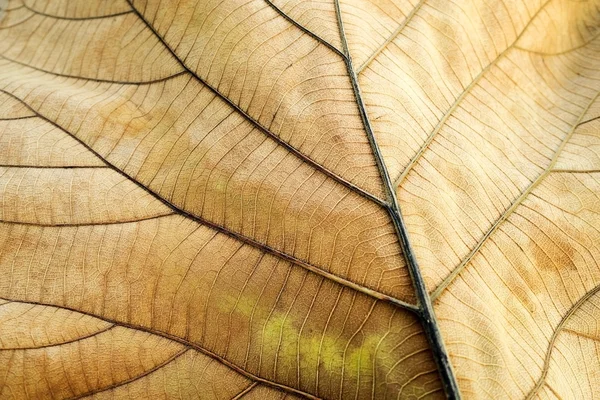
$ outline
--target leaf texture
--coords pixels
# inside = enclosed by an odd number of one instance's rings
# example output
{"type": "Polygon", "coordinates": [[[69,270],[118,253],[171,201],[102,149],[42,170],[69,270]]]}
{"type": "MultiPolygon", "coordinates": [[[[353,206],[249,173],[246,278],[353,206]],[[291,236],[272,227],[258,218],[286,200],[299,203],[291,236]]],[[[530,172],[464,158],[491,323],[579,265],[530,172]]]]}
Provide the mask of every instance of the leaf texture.
{"type": "Polygon", "coordinates": [[[230,398],[252,384],[249,380],[210,358],[181,344],[162,337],[112,324],[84,314],[60,308],[16,302],[8,302],[0,306],[2,310],[3,341],[0,350],[4,372],[2,397],[33,398],[53,397],[57,398],[92,397],[127,398],[131,394],[173,398],[178,394],[190,397],[198,396],[197,385],[207,388],[202,397],[207,398],[230,398]],[[227,378],[228,387],[219,387],[219,393],[210,393],[211,384],[227,378]],[[170,383],[165,387],[161,387],[165,381],[170,383]],[[24,342],[29,335],[31,342],[24,342]],[[40,383],[40,376],[44,377],[40,383]]]}
{"type": "Polygon", "coordinates": [[[0,346],[0,398],[402,399],[407,398],[598,398],[600,251],[600,3],[596,0],[507,0],[447,2],[435,0],[143,0],[87,1],[0,0],[0,346]]]}

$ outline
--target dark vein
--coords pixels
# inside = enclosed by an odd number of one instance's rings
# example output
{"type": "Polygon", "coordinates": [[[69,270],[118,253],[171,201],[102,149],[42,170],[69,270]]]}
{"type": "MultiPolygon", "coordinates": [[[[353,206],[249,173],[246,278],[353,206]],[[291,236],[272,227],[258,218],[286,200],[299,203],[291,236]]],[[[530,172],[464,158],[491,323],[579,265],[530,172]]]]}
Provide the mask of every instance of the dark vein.
{"type": "Polygon", "coordinates": [[[600,116],[599,116],[592,118],[584,121],[580,123],[579,122],[579,126],[592,122],[596,120],[600,119],[600,116]]]}
{"type": "Polygon", "coordinates": [[[574,330],[570,328],[564,328],[563,327],[562,332],[571,334],[580,337],[584,339],[587,339],[595,341],[600,341],[600,337],[586,333],[574,330]]]}
{"type": "Polygon", "coordinates": [[[0,168],[9,168],[32,169],[104,169],[109,168],[105,165],[80,166],[49,166],[45,165],[41,166],[31,165],[9,164],[0,164],[0,168]]]}
{"type": "Polygon", "coordinates": [[[563,399],[557,391],[552,387],[548,384],[545,384],[545,388],[546,386],[558,400],[563,400],[563,399]]]}
{"type": "Polygon", "coordinates": [[[135,223],[168,217],[177,214],[174,212],[169,213],[157,215],[141,218],[129,220],[125,220],[106,222],[98,222],[76,223],[48,223],[50,224],[27,222],[16,221],[2,220],[0,218],[0,224],[19,225],[25,226],[42,227],[54,227],[58,228],[69,227],[97,226],[119,225],[122,224],[135,223]]]}
{"type": "Polygon", "coordinates": [[[81,399],[99,393],[108,391],[126,385],[143,378],[173,362],[174,361],[185,354],[186,352],[190,350],[187,346],[181,350],[177,352],[167,359],[161,363],[145,371],[139,375],[133,377],[129,379],[116,383],[112,384],[108,386],[92,390],[68,399],[68,400],[72,400],[81,399]]]}
{"type": "Polygon", "coordinates": [[[63,131],[82,145],[110,168],[132,182],[146,192],[164,204],[176,213],[236,239],[237,240],[280,258],[326,278],[339,284],[360,292],[377,299],[391,303],[410,311],[417,312],[418,308],[414,305],[385,294],[363,286],[321,269],[303,260],[297,258],[251,238],[230,230],[225,227],[188,212],[166,199],[143,184],[111,163],[86,143],[70,132],[55,122],[42,115],[14,95],[0,88],[0,92],[8,95],[23,103],[26,107],[37,115],[37,116],[63,131]]]}
{"type": "Polygon", "coordinates": [[[284,390],[296,394],[301,395],[313,400],[321,400],[309,393],[275,382],[273,382],[250,373],[200,345],[174,335],[143,326],[115,320],[86,311],[79,310],[68,306],[32,301],[16,300],[3,297],[0,300],[5,300],[11,302],[17,302],[30,304],[56,307],[86,315],[96,318],[109,323],[159,336],[184,345],[210,357],[232,369],[238,373],[250,379],[280,390],[284,390]]]}
{"type": "Polygon", "coordinates": [[[255,388],[259,383],[258,382],[254,382],[244,389],[234,397],[230,400],[239,400],[255,388]]]}
{"type": "Polygon", "coordinates": [[[435,300],[447,288],[478,252],[491,236],[498,228],[516,209],[533,190],[544,180],[547,175],[551,173],[562,151],[572,136],[583,117],[599,96],[599,91],[591,100],[584,109],[577,120],[572,126],[554,152],[553,156],[548,166],[542,172],[517,198],[513,200],[511,204],[495,221],[485,234],[467,255],[463,258],[458,266],[454,268],[450,274],[439,284],[431,294],[431,298],[435,300]]]}
{"type": "Polygon", "coordinates": [[[60,346],[76,342],[96,336],[114,329],[117,325],[113,324],[109,326],[92,333],[69,340],[57,343],[53,343],[45,345],[26,347],[2,348],[0,348],[0,352],[3,351],[7,351],[30,350],[34,350],[60,346]]]}
{"type": "Polygon", "coordinates": [[[134,6],[131,0],[127,0],[130,5],[136,14],[144,23],[185,70],[217,96],[227,103],[231,107],[262,132],[274,140],[280,145],[304,162],[308,164],[317,170],[358,194],[385,208],[386,203],[382,200],[370,193],[350,182],[319,164],[282,139],[259,122],[252,117],[245,111],[218,90],[203,79],[187,66],[179,57],[167,42],[159,34],[152,25],[134,6]]]}
{"type": "Polygon", "coordinates": [[[415,289],[420,308],[418,316],[420,317],[423,328],[432,350],[433,356],[439,371],[446,396],[450,399],[457,399],[461,397],[458,386],[436,319],[432,304],[418,265],[398,203],[395,191],[378,145],[365,107],[347,43],[340,7],[339,0],[334,0],[343,49],[346,56],[346,65],[366,133],[370,143],[386,190],[391,203],[386,206],[394,225],[415,289]]]}
{"type": "Polygon", "coordinates": [[[0,8],[0,12],[5,11],[14,11],[19,9],[24,8],[24,4],[20,4],[22,5],[13,8],[9,8],[3,9],[0,8]]]}
{"type": "Polygon", "coordinates": [[[548,371],[552,353],[556,339],[563,329],[564,325],[577,310],[591,297],[600,291],[600,285],[598,285],[584,295],[572,306],[562,318],[553,333],[549,342],[542,371],[542,374],[526,398],[527,399],[532,399],[540,388],[545,382],[548,371]]]}
{"type": "MultiPolygon", "coordinates": [[[[30,14],[28,17],[13,24],[14,25],[0,26],[0,30],[4,30],[12,28],[20,25],[25,23],[29,20],[34,17],[34,14],[30,14]]],[[[2,13],[3,13],[0,9],[0,17],[2,17],[2,13]]]]}
{"type": "Polygon", "coordinates": [[[578,45],[563,51],[552,53],[538,51],[532,50],[517,46],[515,48],[528,53],[538,55],[544,57],[550,57],[564,55],[582,48],[586,46],[592,42],[600,36],[600,31],[594,35],[578,45]]]}
{"type": "Polygon", "coordinates": [[[600,172],[600,169],[584,169],[580,170],[572,169],[554,169],[550,172],[555,173],[569,173],[576,174],[580,173],[585,174],[592,173],[596,173],[600,172]]]}
{"type": "Polygon", "coordinates": [[[264,0],[267,4],[288,21],[320,43],[327,47],[343,59],[345,60],[347,57],[346,55],[334,46],[324,39],[318,35],[302,25],[295,20],[289,16],[282,10],[278,7],[270,0],[264,0]]]}
{"type": "Polygon", "coordinates": [[[115,17],[132,13],[134,11],[130,10],[124,11],[112,14],[102,15],[98,16],[82,17],[67,17],[49,14],[39,11],[31,7],[24,2],[23,3],[23,7],[29,11],[37,15],[54,19],[62,20],[79,21],[83,21],[101,19],[115,17]]]}
{"type": "Polygon", "coordinates": [[[35,115],[31,115],[31,116],[14,117],[4,118],[0,118],[0,121],[10,121],[19,120],[35,118],[37,117],[35,115]]]}
{"type": "Polygon", "coordinates": [[[401,32],[412,19],[416,13],[421,7],[425,2],[425,0],[421,0],[411,11],[397,28],[386,40],[379,48],[375,50],[367,60],[356,70],[356,74],[359,75],[376,58],[401,32]]]}
{"type": "Polygon", "coordinates": [[[163,82],[176,78],[182,75],[186,74],[186,71],[182,71],[172,75],[165,77],[147,81],[124,81],[105,79],[86,77],[81,76],[58,73],[53,71],[45,70],[41,68],[25,63],[10,58],[0,53],[0,58],[4,59],[9,62],[24,66],[28,68],[54,76],[75,79],[77,79],[95,82],[128,85],[145,85],[163,82]]]}

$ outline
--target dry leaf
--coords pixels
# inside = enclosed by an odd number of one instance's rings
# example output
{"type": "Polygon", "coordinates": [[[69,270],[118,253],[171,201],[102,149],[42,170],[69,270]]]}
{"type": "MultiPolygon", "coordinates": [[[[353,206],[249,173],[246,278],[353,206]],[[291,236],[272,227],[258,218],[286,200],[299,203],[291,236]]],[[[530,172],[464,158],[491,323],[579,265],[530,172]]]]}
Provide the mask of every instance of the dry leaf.
{"type": "Polygon", "coordinates": [[[139,398],[266,399],[551,398],[578,399],[600,397],[600,98],[600,0],[466,0],[458,2],[418,0],[1,0],[0,13],[0,299],[0,398],[139,398]]]}

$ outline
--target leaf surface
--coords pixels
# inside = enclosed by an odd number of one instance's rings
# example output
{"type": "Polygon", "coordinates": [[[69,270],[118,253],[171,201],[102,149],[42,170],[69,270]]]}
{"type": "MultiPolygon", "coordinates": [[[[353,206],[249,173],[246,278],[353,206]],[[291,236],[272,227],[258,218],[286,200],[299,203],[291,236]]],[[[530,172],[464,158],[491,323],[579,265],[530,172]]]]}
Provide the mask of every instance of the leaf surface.
{"type": "Polygon", "coordinates": [[[14,398],[386,399],[391,398],[594,398],[598,365],[600,202],[600,2],[593,0],[514,1],[294,0],[63,1],[9,0],[0,3],[0,277],[0,398],[14,398]]]}

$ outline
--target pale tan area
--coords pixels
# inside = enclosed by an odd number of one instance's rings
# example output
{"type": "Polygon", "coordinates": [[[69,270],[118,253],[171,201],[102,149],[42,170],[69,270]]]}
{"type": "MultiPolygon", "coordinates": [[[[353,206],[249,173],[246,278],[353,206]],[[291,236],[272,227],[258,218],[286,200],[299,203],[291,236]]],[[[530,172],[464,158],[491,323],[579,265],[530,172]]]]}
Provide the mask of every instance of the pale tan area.
{"type": "Polygon", "coordinates": [[[539,390],[535,392],[534,399],[594,399],[600,396],[599,387],[596,383],[599,378],[596,371],[600,370],[600,346],[596,339],[592,340],[570,333],[564,333],[555,344],[554,355],[547,378],[550,383],[545,383],[539,390]]]}
{"type": "Polygon", "coordinates": [[[455,375],[463,399],[595,398],[600,377],[599,315],[600,259],[600,5],[599,1],[442,0],[189,0],[75,1],[9,0],[0,15],[0,398],[230,399],[235,400],[444,398],[444,384],[455,375]],[[447,350],[452,369],[434,362],[447,350]],[[429,292],[437,318],[427,318],[429,292]],[[437,327],[446,345],[434,343],[437,327]],[[413,284],[421,273],[425,289],[413,284]],[[406,231],[412,248],[400,240],[406,231]]]}
{"type": "Polygon", "coordinates": [[[296,0],[269,0],[275,5],[284,13],[302,26],[339,50],[343,49],[342,48],[336,13],[334,0],[316,0],[312,1],[296,0]]]}
{"type": "MultiPolygon", "coordinates": [[[[460,101],[400,185],[397,192],[411,238],[428,287],[433,290],[446,279],[451,279],[474,255],[487,238],[554,166],[563,149],[597,98],[600,87],[600,41],[594,41],[568,53],[547,57],[518,49],[510,49],[494,64],[460,101]]],[[[585,153],[579,153],[581,162],[586,162],[585,153]]],[[[535,33],[527,30],[524,37],[535,33]]]]}
{"type": "Polygon", "coordinates": [[[361,70],[388,45],[390,40],[394,38],[418,9],[423,1],[413,0],[339,0],[341,14],[344,21],[344,26],[349,49],[351,55],[357,71],[361,70]]]}
{"type": "MultiPolygon", "coordinates": [[[[530,392],[546,367],[544,361],[552,335],[567,312],[578,300],[600,283],[600,271],[596,265],[600,252],[598,237],[600,233],[600,173],[587,174],[556,172],[547,176],[500,226],[464,269],[437,300],[436,311],[446,338],[446,345],[453,358],[458,376],[464,391],[474,397],[492,397],[499,392],[501,397],[520,398],[530,392]]],[[[598,371],[594,365],[585,363],[593,371],[598,371]]]]}
{"type": "MultiPolygon", "coordinates": [[[[425,278],[436,299],[435,309],[464,396],[471,398],[522,398],[529,394],[546,371],[552,378],[539,394],[544,398],[557,396],[551,390],[559,390],[565,398],[593,398],[590,388],[600,372],[596,361],[577,362],[578,343],[565,337],[559,340],[564,355],[571,351],[576,359],[557,361],[561,366],[549,371],[545,359],[551,339],[561,320],[574,304],[600,283],[598,243],[600,232],[599,184],[594,155],[595,122],[600,84],[600,43],[593,38],[558,54],[550,56],[515,47],[506,51],[465,94],[401,182],[398,194],[425,278]],[[565,371],[568,366],[578,372],[565,371]]],[[[583,2],[568,15],[551,3],[542,9],[519,39],[524,42],[540,37],[538,18],[548,18],[574,32],[580,29],[579,21],[590,18],[590,5],[583,2]]]]}
{"type": "MultiPolygon", "coordinates": [[[[407,175],[440,132],[450,129],[449,124],[469,95],[474,92],[484,77],[510,53],[519,37],[544,4],[541,0],[522,1],[518,0],[487,1],[473,0],[448,1],[444,0],[430,0],[422,2],[388,39],[390,44],[378,50],[377,54],[360,73],[359,80],[374,131],[385,158],[390,175],[397,186],[403,184],[407,175]]],[[[496,96],[484,90],[483,97],[496,96]]]]}
{"type": "Polygon", "coordinates": [[[531,52],[543,55],[556,55],[569,52],[573,50],[584,46],[597,38],[600,33],[600,2],[593,0],[551,0],[540,14],[530,25],[527,35],[523,36],[517,43],[517,47],[531,52]]]}
{"type": "Polygon", "coordinates": [[[574,171],[595,171],[600,170],[600,101],[596,100],[592,105],[582,119],[574,131],[572,136],[566,144],[561,153],[554,167],[555,170],[574,171]]]}
{"type": "Polygon", "coordinates": [[[538,382],[538,387],[530,393],[530,397],[540,399],[551,397],[564,398],[597,398],[600,394],[597,382],[600,365],[600,303],[598,293],[600,286],[597,286],[577,303],[571,309],[561,322],[560,326],[553,335],[551,345],[547,351],[546,360],[547,373],[538,382]]]}

